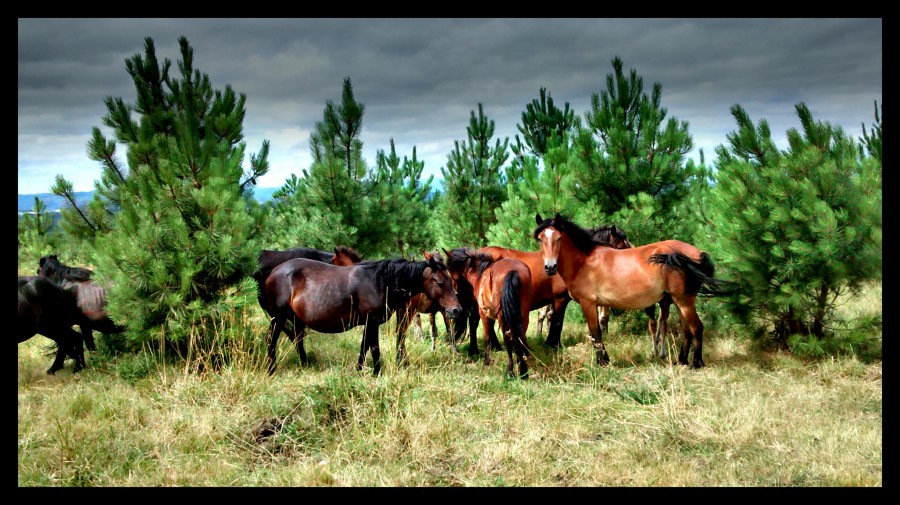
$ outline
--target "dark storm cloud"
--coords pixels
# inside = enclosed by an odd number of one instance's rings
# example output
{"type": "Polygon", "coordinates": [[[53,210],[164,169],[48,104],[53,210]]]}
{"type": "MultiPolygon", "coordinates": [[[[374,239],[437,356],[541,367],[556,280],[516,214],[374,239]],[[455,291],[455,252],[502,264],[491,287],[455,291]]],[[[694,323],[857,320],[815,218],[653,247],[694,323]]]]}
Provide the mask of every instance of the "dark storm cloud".
{"type": "Polygon", "coordinates": [[[872,124],[875,100],[882,101],[882,23],[880,19],[56,19],[20,19],[18,27],[19,193],[47,191],[56,172],[64,174],[80,190],[89,190],[100,169],[84,155],[92,126],[100,126],[107,95],[134,101],[133,86],[125,70],[125,60],[143,52],[144,37],[153,38],[159,58],[172,60],[171,73],[177,73],[178,37],[185,34],[194,50],[195,67],[207,74],[218,90],[228,84],[248,97],[245,130],[248,152],[257,152],[264,138],[271,141],[271,171],[261,184],[274,187],[309,165],[308,136],[328,100],[340,103],[343,79],[350,76],[355,98],[365,104],[363,139],[367,161],[372,165],[376,149],[387,150],[393,137],[399,156],[409,156],[416,145],[418,158],[426,160],[426,174],[438,174],[456,140],[465,140],[470,113],[481,103],[488,118],[496,121],[495,139],[514,136],[523,111],[545,86],[559,107],[567,101],[581,118],[590,106],[591,95],[604,91],[614,56],[621,56],[626,71],[637,70],[648,93],[656,81],[662,84],[662,103],[670,116],[689,123],[695,143],[711,162],[714,149],[736,127],[728,108],[739,102],[755,122],[766,119],[780,148],[788,128],[799,128],[793,106],[806,102],[816,119],[843,126],[852,136],[861,134],[861,123],[872,124]]]}

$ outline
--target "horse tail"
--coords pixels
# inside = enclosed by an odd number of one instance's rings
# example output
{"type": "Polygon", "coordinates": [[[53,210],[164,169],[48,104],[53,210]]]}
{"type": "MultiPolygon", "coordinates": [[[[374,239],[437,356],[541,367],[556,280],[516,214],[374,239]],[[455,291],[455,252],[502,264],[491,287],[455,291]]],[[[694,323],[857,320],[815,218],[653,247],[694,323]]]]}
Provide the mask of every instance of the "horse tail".
{"type": "Polygon", "coordinates": [[[501,308],[506,327],[512,332],[514,341],[521,339],[519,344],[527,347],[523,330],[523,324],[521,312],[521,305],[520,296],[522,288],[521,280],[518,272],[512,269],[504,278],[502,286],[501,301],[501,308]]]}
{"type": "Polygon", "coordinates": [[[650,256],[649,263],[663,265],[680,271],[685,274],[685,291],[706,296],[726,296],[732,294],[738,286],[732,282],[714,278],[715,267],[707,252],[701,252],[699,260],[694,260],[679,251],[668,254],[655,254],[650,256]]]}

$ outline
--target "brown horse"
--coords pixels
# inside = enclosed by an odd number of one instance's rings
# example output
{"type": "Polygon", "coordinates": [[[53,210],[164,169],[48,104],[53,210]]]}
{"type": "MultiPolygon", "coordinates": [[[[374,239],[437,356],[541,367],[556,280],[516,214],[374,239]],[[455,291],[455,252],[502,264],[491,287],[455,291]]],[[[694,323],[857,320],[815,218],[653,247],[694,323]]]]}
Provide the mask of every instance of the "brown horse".
{"type": "Polygon", "coordinates": [[[18,319],[17,338],[19,343],[28,340],[38,333],[56,342],[56,357],[46,374],[53,374],[63,367],[66,356],[70,356],[75,360],[74,371],[77,372],[85,367],[85,362],[81,336],[71,328],[81,318],[81,313],[77,305],[75,293],[64,289],[45,277],[37,276],[18,277],[18,319]]]}
{"type": "Polygon", "coordinates": [[[105,334],[116,334],[125,331],[125,327],[117,324],[111,319],[106,310],[107,303],[104,288],[92,281],[92,271],[85,268],[68,266],[61,263],[55,254],[40,258],[39,262],[38,275],[49,279],[64,289],[71,291],[75,294],[80,313],[77,323],[80,328],[84,342],[88,349],[92,351],[96,350],[93,335],[93,329],[105,334]]]}
{"type": "MultiPolygon", "coordinates": [[[[400,259],[361,262],[350,266],[337,266],[303,258],[287,260],[274,268],[265,280],[266,310],[272,318],[268,347],[269,373],[274,373],[277,340],[287,320],[292,320],[294,325],[293,336],[301,362],[307,362],[303,341],[307,327],[322,333],[341,333],[361,324],[365,326],[356,369],[361,369],[368,351],[372,351],[374,375],[379,375],[381,367],[378,328],[396,312],[405,308],[412,296],[422,292],[430,299],[438,302],[453,318],[461,309],[453,290],[445,265],[433,258],[419,262],[400,259]]],[[[398,365],[407,364],[404,334],[398,331],[397,358],[398,365]]]]}
{"type": "MultiPolygon", "coordinates": [[[[429,299],[424,293],[420,293],[411,298],[404,312],[398,315],[398,322],[403,325],[401,330],[405,332],[414,321],[417,326],[419,336],[424,338],[421,326],[420,315],[425,314],[430,315],[431,341],[431,350],[434,351],[436,347],[437,331],[436,316],[439,312],[443,317],[448,339],[453,350],[458,353],[459,351],[456,345],[456,341],[450,320],[445,310],[437,303],[429,299]]],[[[433,257],[440,261],[443,261],[438,252],[432,253],[425,251],[424,255],[426,260],[430,260],[433,257]]],[[[461,299],[459,304],[463,305],[461,299]]]]}
{"type": "MultiPolygon", "coordinates": [[[[571,299],[566,288],[565,282],[558,276],[548,276],[544,269],[542,257],[540,251],[524,251],[493,246],[479,248],[476,252],[488,254],[495,260],[506,258],[518,259],[528,265],[532,273],[532,305],[531,310],[546,308],[539,313],[537,333],[542,334],[543,320],[549,318],[550,323],[548,335],[545,344],[552,348],[559,348],[562,329],[566,307],[571,299]]],[[[589,231],[596,240],[607,243],[617,248],[628,248],[632,247],[624,231],[614,225],[608,225],[595,228],[589,231]]],[[[600,306],[600,319],[603,331],[607,331],[610,308],[605,306],[600,306]]],[[[649,310],[654,311],[652,306],[649,310]]]]}
{"type": "MultiPolygon", "coordinates": [[[[523,262],[517,259],[507,258],[494,261],[488,254],[474,252],[465,248],[456,248],[449,252],[445,250],[447,257],[447,268],[455,285],[468,284],[471,288],[476,301],[483,329],[485,350],[484,365],[490,365],[490,342],[492,335],[495,340],[494,321],[499,321],[508,357],[507,374],[515,378],[513,354],[514,350],[518,364],[519,378],[528,379],[527,357],[531,356],[526,337],[529,313],[532,307],[531,278],[531,269],[523,262]]],[[[477,346],[473,340],[470,344],[470,349],[477,346]]]]}
{"type": "MultiPolygon", "coordinates": [[[[570,294],[580,305],[596,349],[597,364],[609,364],[609,356],[603,344],[596,309],[597,304],[625,310],[645,309],[669,296],[679,312],[684,337],[679,355],[679,363],[688,365],[688,355],[692,345],[693,357],[691,368],[703,367],[702,350],[703,325],[696,311],[695,301],[698,294],[720,295],[732,290],[731,284],[713,278],[714,266],[707,253],[690,244],[676,240],[668,240],[627,249],[616,249],[607,244],[598,242],[586,230],[557,213],[554,218],[545,220],[537,215],[534,237],[539,243],[547,274],[562,277],[570,294]]],[[[667,330],[665,320],[668,315],[668,304],[663,304],[663,309],[654,339],[654,348],[667,330]]]]}

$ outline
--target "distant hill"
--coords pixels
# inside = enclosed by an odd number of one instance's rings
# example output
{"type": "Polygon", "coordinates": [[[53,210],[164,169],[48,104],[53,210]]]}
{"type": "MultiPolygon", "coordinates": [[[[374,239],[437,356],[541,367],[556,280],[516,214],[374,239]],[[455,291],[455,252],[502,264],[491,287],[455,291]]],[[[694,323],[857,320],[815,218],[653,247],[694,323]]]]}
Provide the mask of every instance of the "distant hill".
{"type": "MultiPolygon", "coordinates": [[[[63,198],[51,193],[41,193],[37,194],[18,194],[18,213],[28,212],[33,210],[35,196],[41,199],[48,211],[57,211],[67,207],[67,201],[63,198]]],[[[271,199],[274,192],[280,188],[254,188],[254,195],[256,200],[262,203],[271,199]]],[[[94,191],[86,192],[74,192],[76,200],[79,206],[88,202],[93,199],[94,191]]]]}

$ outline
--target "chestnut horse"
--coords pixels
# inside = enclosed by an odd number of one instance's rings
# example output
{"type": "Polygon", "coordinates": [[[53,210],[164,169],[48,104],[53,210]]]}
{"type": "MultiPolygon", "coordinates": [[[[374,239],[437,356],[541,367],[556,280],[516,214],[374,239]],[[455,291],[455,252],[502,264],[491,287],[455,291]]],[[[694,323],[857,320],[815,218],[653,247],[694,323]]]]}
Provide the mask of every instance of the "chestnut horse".
{"type": "MultiPolygon", "coordinates": [[[[528,265],[532,273],[532,310],[544,308],[539,314],[537,332],[539,336],[542,332],[543,320],[549,318],[550,322],[548,335],[545,344],[552,348],[559,348],[563,322],[566,308],[571,299],[566,288],[565,283],[560,277],[547,275],[543,267],[543,260],[540,251],[524,251],[493,246],[479,248],[476,252],[488,254],[495,260],[506,258],[518,259],[528,265]]],[[[589,231],[597,241],[605,242],[617,248],[628,248],[632,247],[624,231],[615,225],[608,225],[595,228],[589,231]]],[[[610,308],[605,306],[600,306],[600,320],[603,331],[607,331],[610,308]]],[[[648,310],[653,311],[652,307],[648,310]]]]}
{"type": "MultiPolygon", "coordinates": [[[[365,325],[356,369],[362,369],[368,350],[372,351],[374,375],[380,374],[381,365],[378,328],[396,312],[405,308],[412,296],[422,292],[430,299],[436,301],[454,318],[461,310],[444,264],[433,258],[426,261],[408,261],[404,259],[365,261],[349,266],[337,266],[303,258],[287,260],[273,269],[265,280],[266,311],[272,318],[268,345],[269,373],[274,373],[277,340],[287,320],[293,321],[293,338],[302,363],[307,361],[303,340],[307,327],[322,333],[342,333],[356,326],[365,325]]],[[[405,365],[407,360],[403,333],[398,332],[397,359],[398,365],[405,365]]]]}
{"type": "MultiPolygon", "coordinates": [[[[721,295],[733,290],[733,284],[713,278],[714,266],[707,253],[690,244],[676,240],[668,240],[626,249],[616,249],[607,244],[596,241],[588,231],[557,213],[554,218],[545,220],[536,214],[537,227],[533,235],[539,243],[547,274],[552,276],[558,274],[565,282],[570,294],[580,305],[596,349],[597,364],[609,364],[609,356],[603,344],[596,309],[597,304],[625,310],[647,309],[669,296],[679,312],[684,337],[679,355],[679,363],[687,365],[689,350],[693,351],[692,369],[703,367],[702,350],[703,325],[697,313],[695,303],[698,294],[721,295]]],[[[663,303],[658,329],[654,334],[654,350],[667,329],[668,303],[663,303]]]]}
{"type": "MultiPolygon", "coordinates": [[[[474,252],[465,248],[457,248],[450,251],[444,251],[447,256],[447,268],[455,285],[467,284],[471,289],[477,304],[479,315],[483,328],[485,351],[484,364],[490,365],[490,342],[492,335],[495,340],[494,321],[499,321],[508,357],[507,374],[515,378],[513,354],[515,350],[520,378],[528,379],[527,357],[531,356],[526,337],[529,314],[532,306],[531,279],[531,269],[522,261],[510,258],[495,260],[487,254],[474,252]]],[[[473,340],[470,344],[470,350],[478,346],[473,340]]]]}

